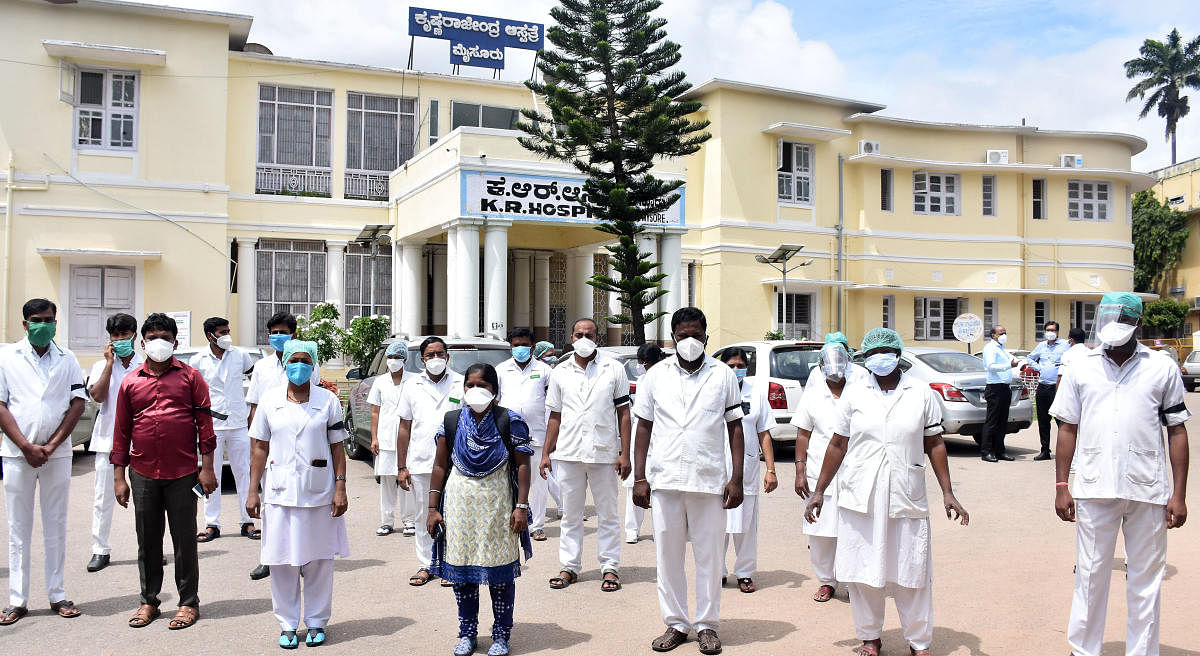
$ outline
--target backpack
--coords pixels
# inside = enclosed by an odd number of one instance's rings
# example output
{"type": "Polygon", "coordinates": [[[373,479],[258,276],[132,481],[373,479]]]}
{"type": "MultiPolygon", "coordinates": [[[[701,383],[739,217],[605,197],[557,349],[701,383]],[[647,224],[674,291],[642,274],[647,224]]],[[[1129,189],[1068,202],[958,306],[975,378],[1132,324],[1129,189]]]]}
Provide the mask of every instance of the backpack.
{"type": "MultiPolygon", "coordinates": [[[[513,505],[517,504],[517,468],[514,459],[514,448],[511,436],[510,417],[507,409],[497,405],[492,408],[492,417],[508,452],[509,461],[513,465],[510,469],[510,485],[513,505]]],[[[453,451],[458,424],[463,410],[461,408],[446,412],[443,422],[443,431],[446,437],[449,448],[453,451]]]]}

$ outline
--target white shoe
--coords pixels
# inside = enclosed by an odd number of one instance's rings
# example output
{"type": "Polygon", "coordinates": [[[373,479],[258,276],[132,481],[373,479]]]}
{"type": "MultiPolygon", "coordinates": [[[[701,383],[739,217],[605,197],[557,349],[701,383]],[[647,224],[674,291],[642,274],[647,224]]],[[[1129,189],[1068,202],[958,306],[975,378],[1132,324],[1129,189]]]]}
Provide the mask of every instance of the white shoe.
{"type": "Polygon", "coordinates": [[[635,544],[638,542],[639,538],[638,534],[633,532],[627,532],[625,536],[625,543],[630,544],[635,544]]]}

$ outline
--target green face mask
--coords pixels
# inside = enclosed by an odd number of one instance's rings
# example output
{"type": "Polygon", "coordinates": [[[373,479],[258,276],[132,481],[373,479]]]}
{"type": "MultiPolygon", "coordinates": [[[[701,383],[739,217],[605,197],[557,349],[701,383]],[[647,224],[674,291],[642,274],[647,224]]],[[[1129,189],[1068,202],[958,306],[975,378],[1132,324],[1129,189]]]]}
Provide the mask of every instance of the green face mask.
{"type": "Polygon", "coordinates": [[[133,353],[133,338],[128,338],[130,339],[118,340],[112,342],[115,355],[122,358],[127,357],[133,353]]]}
{"type": "Polygon", "coordinates": [[[54,338],[56,333],[56,322],[42,322],[38,323],[28,323],[28,340],[32,345],[40,348],[48,346],[54,338]]]}

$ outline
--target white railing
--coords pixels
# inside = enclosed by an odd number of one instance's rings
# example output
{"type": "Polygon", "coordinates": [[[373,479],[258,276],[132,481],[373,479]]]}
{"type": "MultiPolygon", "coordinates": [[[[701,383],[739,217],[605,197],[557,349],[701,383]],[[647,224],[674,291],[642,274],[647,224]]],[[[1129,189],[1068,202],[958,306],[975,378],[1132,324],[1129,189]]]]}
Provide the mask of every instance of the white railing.
{"type": "Polygon", "coordinates": [[[256,193],[330,197],[332,171],[327,168],[288,166],[258,165],[256,171],[256,193]]]}
{"type": "Polygon", "coordinates": [[[389,192],[389,176],[385,173],[374,173],[362,171],[346,171],[345,176],[345,184],[344,197],[348,199],[387,200],[389,192]]]}

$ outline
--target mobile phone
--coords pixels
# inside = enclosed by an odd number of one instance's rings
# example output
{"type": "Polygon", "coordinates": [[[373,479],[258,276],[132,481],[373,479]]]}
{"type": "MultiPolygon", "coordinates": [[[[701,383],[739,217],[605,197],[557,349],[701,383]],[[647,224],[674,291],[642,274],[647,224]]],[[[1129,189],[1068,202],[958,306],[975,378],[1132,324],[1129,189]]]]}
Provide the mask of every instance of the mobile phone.
{"type": "Polygon", "coordinates": [[[431,539],[435,542],[441,540],[444,534],[444,523],[438,523],[430,534],[431,539]]]}
{"type": "Polygon", "coordinates": [[[198,498],[203,499],[205,496],[203,489],[200,483],[198,483],[191,488],[193,492],[198,498]]]}
{"type": "Polygon", "coordinates": [[[326,459],[312,459],[312,467],[325,467],[329,464],[326,459]]]}

